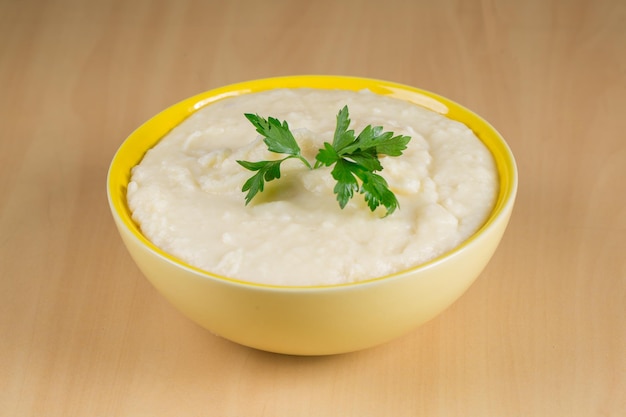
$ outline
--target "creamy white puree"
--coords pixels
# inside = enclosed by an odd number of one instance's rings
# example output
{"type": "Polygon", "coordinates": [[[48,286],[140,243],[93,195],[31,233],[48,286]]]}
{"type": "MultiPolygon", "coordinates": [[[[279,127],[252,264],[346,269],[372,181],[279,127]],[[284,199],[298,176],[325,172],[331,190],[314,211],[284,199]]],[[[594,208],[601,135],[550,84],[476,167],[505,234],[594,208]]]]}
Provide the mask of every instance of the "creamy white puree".
{"type": "Polygon", "coordinates": [[[303,286],[354,282],[398,272],[430,260],[454,248],[474,233],[485,221],[493,207],[499,185],[497,171],[491,154],[471,130],[464,125],[414,104],[364,91],[359,92],[309,89],[281,89],[224,99],[199,110],[174,129],[146,154],[140,164],[133,168],[127,194],[129,206],[144,235],[157,246],[191,265],[219,275],[257,283],[303,286]],[[357,134],[368,124],[384,126],[384,130],[413,137],[401,157],[381,157],[384,170],[380,172],[398,198],[401,207],[391,215],[383,219],[384,209],[373,213],[365,205],[362,195],[356,195],[341,211],[333,193],[334,182],[327,167],[310,171],[297,159],[282,163],[282,179],[266,184],[266,189],[245,206],[242,185],[253,173],[236,164],[236,160],[258,161],[281,157],[267,151],[265,143],[242,114],[252,113],[287,121],[305,155],[311,163],[324,141],[332,142],[337,112],[347,103],[353,128],[357,134]]]}

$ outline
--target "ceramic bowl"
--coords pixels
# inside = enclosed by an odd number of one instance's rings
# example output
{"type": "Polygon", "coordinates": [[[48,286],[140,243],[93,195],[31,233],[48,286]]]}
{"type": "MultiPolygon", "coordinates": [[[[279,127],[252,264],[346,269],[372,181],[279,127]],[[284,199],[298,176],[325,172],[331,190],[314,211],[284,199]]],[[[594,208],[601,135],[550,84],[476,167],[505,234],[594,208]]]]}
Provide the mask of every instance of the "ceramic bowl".
{"type": "Polygon", "coordinates": [[[207,91],[171,106],[144,123],[125,140],[113,158],[107,178],[108,201],[119,233],[130,254],[144,275],[162,295],[186,316],[216,335],[249,347],[279,353],[301,355],[320,355],[350,352],[382,344],[407,333],[436,316],[458,299],[475,280],[494,254],[508,223],[514,204],[518,181],[516,165],[511,151],[501,136],[488,122],[464,107],[438,95],[416,88],[387,81],[341,76],[291,76],[248,81],[207,91]],[[493,154],[499,175],[500,186],[495,207],[482,227],[460,246],[429,262],[398,273],[357,283],[331,286],[283,287],[242,282],[203,271],[177,259],[153,245],[142,233],[131,217],[126,201],[126,190],[132,167],[139,163],[146,151],[152,147],[169,131],[198,109],[224,98],[271,89],[298,87],[358,90],[367,88],[376,93],[410,101],[464,123],[472,129],[493,154]]]}

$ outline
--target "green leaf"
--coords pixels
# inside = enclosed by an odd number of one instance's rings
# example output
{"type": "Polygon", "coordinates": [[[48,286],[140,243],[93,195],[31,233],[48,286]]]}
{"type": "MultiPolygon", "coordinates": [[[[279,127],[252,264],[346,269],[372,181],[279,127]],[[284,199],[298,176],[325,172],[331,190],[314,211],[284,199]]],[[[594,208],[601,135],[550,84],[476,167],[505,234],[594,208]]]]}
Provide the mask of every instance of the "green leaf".
{"type": "Polygon", "coordinates": [[[377,145],[382,143],[385,140],[391,137],[394,134],[390,132],[382,133],[382,127],[374,127],[367,125],[352,144],[342,150],[342,154],[349,154],[359,150],[366,151],[371,149],[375,150],[377,145]]]}
{"type": "Polygon", "coordinates": [[[364,194],[364,197],[371,211],[382,205],[386,208],[386,216],[392,214],[399,205],[398,200],[388,187],[386,180],[380,175],[371,172],[367,172],[360,176],[362,180],[362,184],[360,192],[364,194]]]}
{"type": "Polygon", "coordinates": [[[286,159],[275,161],[268,161],[263,170],[264,174],[263,177],[265,181],[269,182],[275,179],[279,179],[281,175],[280,168],[280,164],[286,159]]]}
{"type": "Polygon", "coordinates": [[[335,129],[332,147],[338,152],[341,152],[341,150],[350,144],[355,141],[354,131],[348,129],[350,123],[348,106],[344,106],[337,115],[336,129],[335,129]]]}
{"type": "Polygon", "coordinates": [[[382,170],[383,168],[379,160],[375,151],[366,151],[364,152],[360,151],[349,155],[345,159],[350,159],[367,170],[373,172],[382,170]]]}
{"type": "Polygon", "coordinates": [[[343,209],[347,204],[349,200],[353,197],[354,192],[358,191],[359,189],[358,183],[352,172],[354,164],[340,158],[336,163],[331,172],[331,174],[337,182],[334,188],[334,192],[341,208],[343,209]]]}
{"type": "Polygon", "coordinates": [[[335,163],[339,158],[338,154],[333,146],[327,142],[324,143],[324,148],[319,150],[316,156],[316,160],[325,166],[329,166],[335,163]]]}
{"type": "Polygon", "coordinates": [[[376,146],[376,151],[380,154],[396,157],[402,155],[403,151],[407,148],[407,145],[412,138],[408,136],[397,135],[399,136],[394,136],[389,139],[385,140],[384,143],[380,144],[376,146]]]}
{"type": "Polygon", "coordinates": [[[264,182],[262,173],[257,173],[248,179],[244,184],[241,191],[248,191],[245,197],[245,204],[248,205],[252,199],[258,192],[262,192],[264,187],[264,182]]]}
{"type": "Polygon", "coordinates": [[[252,171],[257,171],[261,169],[266,165],[268,161],[263,161],[253,162],[237,160],[236,162],[245,168],[252,171]]]}
{"type": "Polygon", "coordinates": [[[253,199],[256,194],[263,191],[265,183],[281,177],[280,165],[286,158],[281,160],[271,161],[247,162],[249,161],[237,161],[240,165],[247,169],[258,172],[248,179],[244,184],[242,188],[243,192],[248,191],[245,197],[246,205],[253,199]]]}
{"type": "Polygon", "coordinates": [[[291,155],[300,155],[301,150],[292,134],[286,121],[282,123],[277,119],[270,117],[266,119],[255,114],[245,114],[245,116],[256,128],[257,132],[263,136],[269,151],[276,153],[281,153],[291,155]]]}

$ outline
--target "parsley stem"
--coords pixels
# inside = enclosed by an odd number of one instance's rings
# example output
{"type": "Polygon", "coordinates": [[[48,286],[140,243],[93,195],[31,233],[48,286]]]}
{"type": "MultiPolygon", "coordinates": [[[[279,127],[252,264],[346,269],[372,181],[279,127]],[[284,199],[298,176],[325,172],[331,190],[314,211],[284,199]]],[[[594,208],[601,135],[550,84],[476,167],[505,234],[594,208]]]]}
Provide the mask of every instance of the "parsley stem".
{"type": "MultiPolygon", "coordinates": [[[[299,159],[310,169],[314,169],[306,158],[305,158],[301,155],[300,154],[292,156],[295,157],[299,159]]],[[[315,167],[316,169],[317,167],[317,166],[315,167]]]]}

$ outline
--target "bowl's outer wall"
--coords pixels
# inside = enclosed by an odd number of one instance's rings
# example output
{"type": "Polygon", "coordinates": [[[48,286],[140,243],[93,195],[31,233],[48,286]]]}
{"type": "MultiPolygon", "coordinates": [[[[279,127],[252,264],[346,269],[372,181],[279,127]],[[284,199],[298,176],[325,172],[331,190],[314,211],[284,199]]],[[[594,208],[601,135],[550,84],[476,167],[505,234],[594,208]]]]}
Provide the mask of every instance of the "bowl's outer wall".
{"type": "Polygon", "coordinates": [[[258,349],[280,353],[303,355],[315,355],[345,353],[378,345],[400,336],[437,315],[455,301],[475,280],[493,255],[508,222],[507,214],[471,245],[442,262],[399,276],[373,281],[364,285],[321,288],[295,289],[263,288],[207,277],[193,270],[184,269],[150,250],[116,219],[119,231],[132,257],[145,276],[170,302],[188,317],[213,333],[235,342],[258,349]]]}
{"type": "MultiPolygon", "coordinates": [[[[464,293],[488,263],[499,243],[509,221],[517,188],[517,171],[513,157],[507,145],[490,125],[471,113],[473,128],[494,154],[502,183],[494,215],[478,233],[454,251],[424,266],[386,278],[354,285],[302,288],[286,288],[247,284],[216,277],[185,265],[155,248],[140,234],[136,225],[130,224],[125,194],[130,168],[137,163],[137,148],[149,148],[178,121],[207,101],[206,96],[198,95],[165,111],[175,113],[167,118],[155,117],[130,136],[138,143],[124,143],[115,157],[109,172],[109,200],[117,228],[134,261],[157,290],[185,315],[213,333],[240,344],[277,353],[312,355],[344,353],[378,345],[404,334],[440,313],[464,293]]],[[[264,87],[290,86],[307,85],[322,88],[337,88],[346,77],[314,76],[264,80],[264,87]]],[[[371,80],[349,78],[355,85],[384,83],[387,95],[394,87],[393,96],[418,94],[412,88],[371,80]]],[[[429,103],[432,109],[443,112],[451,102],[441,99],[446,105],[429,103]]],[[[424,102],[438,100],[436,95],[424,97],[424,102]]],[[[229,86],[219,90],[220,94],[229,93],[229,86]]],[[[460,107],[456,111],[472,113],[460,107]]],[[[211,93],[208,101],[217,94],[211,93]]]]}

